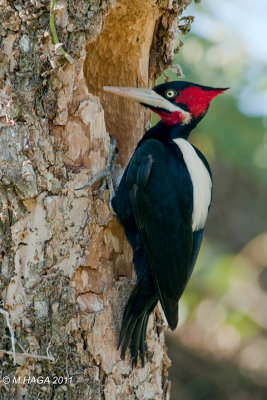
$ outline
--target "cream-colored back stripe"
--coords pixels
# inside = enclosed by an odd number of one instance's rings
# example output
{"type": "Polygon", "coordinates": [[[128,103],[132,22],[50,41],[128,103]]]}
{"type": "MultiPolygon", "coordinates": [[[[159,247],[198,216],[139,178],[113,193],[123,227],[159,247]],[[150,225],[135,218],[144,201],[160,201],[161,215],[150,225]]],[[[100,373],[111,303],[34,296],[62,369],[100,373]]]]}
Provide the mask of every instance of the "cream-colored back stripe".
{"type": "Polygon", "coordinates": [[[211,201],[211,194],[212,182],[209,173],[202,160],[200,159],[192,145],[185,139],[180,138],[173,141],[177,144],[181,151],[187,168],[189,172],[193,187],[193,203],[192,226],[192,230],[195,231],[204,228],[206,221],[208,213],[208,209],[211,201]]]}

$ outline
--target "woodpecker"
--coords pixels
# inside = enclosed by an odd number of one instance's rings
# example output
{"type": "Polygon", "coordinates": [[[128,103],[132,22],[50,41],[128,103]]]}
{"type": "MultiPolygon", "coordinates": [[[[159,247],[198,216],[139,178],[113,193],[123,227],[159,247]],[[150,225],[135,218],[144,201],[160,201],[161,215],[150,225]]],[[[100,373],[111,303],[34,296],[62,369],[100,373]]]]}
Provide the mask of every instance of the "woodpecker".
{"type": "Polygon", "coordinates": [[[212,197],[212,179],[210,167],[204,155],[187,140],[191,132],[206,114],[212,99],[224,92],[225,88],[215,88],[182,81],[174,81],[158,85],[152,89],[121,87],[104,87],[105,91],[131,99],[150,109],[161,117],[160,122],[147,131],[139,142],[123,176],[112,200],[112,207],[124,229],[133,251],[133,261],[137,277],[137,282],[131,294],[124,311],[119,339],[122,359],[129,347],[134,367],[139,355],[144,366],[146,349],[146,330],[149,317],[159,300],[169,326],[173,331],[178,325],[178,303],[192,273],[200,248],[212,197]]]}

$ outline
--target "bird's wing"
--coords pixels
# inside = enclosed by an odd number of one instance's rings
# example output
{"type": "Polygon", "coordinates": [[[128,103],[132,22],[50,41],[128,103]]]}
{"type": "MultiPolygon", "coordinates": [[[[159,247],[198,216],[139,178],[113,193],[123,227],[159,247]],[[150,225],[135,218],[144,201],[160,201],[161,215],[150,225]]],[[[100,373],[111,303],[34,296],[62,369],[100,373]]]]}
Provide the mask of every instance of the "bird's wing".
{"type": "Polygon", "coordinates": [[[188,269],[188,279],[189,279],[192,273],[197,259],[202,241],[204,230],[205,229],[200,229],[202,230],[194,231],[193,234],[193,241],[191,255],[190,261],[190,265],[188,269]]]}
{"type": "Polygon", "coordinates": [[[193,191],[191,180],[180,151],[176,145],[166,145],[155,139],[151,139],[142,143],[137,149],[129,164],[126,180],[137,227],[140,234],[150,262],[152,274],[159,298],[170,327],[174,329],[178,322],[178,300],[182,294],[190,274],[190,264],[193,238],[192,227],[193,191]]]}

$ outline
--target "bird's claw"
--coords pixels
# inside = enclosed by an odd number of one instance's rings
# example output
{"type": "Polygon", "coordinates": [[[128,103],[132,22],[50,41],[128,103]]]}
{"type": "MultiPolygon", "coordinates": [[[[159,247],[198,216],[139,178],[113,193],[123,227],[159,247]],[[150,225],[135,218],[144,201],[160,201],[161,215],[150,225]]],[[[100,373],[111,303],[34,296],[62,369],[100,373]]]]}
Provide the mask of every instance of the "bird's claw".
{"type": "Polygon", "coordinates": [[[110,135],[111,143],[109,153],[107,161],[107,166],[105,170],[99,173],[95,176],[85,185],[79,188],[74,189],[77,190],[82,190],[88,188],[92,186],[97,182],[102,179],[104,179],[104,180],[99,190],[96,195],[97,197],[101,195],[108,186],[108,188],[110,193],[109,202],[109,206],[111,211],[115,214],[111,203],[113,196],[114,198],[115,192],[113,182],[113,177],[112,179],[115,162],[118,156],[118,150],[116,146],[116,141],[115,137],[111,136],[110,135]]]}

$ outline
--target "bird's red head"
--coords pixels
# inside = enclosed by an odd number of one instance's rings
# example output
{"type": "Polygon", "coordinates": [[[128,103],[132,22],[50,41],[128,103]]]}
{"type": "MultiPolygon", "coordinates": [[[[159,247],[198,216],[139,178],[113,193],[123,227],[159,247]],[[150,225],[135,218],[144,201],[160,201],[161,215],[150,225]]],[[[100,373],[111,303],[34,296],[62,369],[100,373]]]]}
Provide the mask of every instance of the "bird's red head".
{"type": "MultiPolygon", "coordinates": [[[[190,113],[192,120],[198,120],[202,118],[207,111],[211,101],[213,99],[218,95],[224,92],[227,88],[215,88],[198,85],[189,82],[179,81],[170,82],[156,86],[153,90],[160,95],[169,101],[172,105],[176,105],[180,108],[190,113]]],[[[187,123],[179,111],[171,111],[167,109],[154,109],[153,111],[160,115],[163,122],[170,126],[180,124],[185,124],[187,123]]]]}
{"type": "Polygon", "coordinates": [[[205,114],[208,108],[211,101],[218,95],[222,93],[225,89],[218,89],[206,90],[196,86],[189,86],[189,87],[181,91],[176,98],[175,102],[179,104],[186,104],[192,116],[196,119],[205,114]]]}

